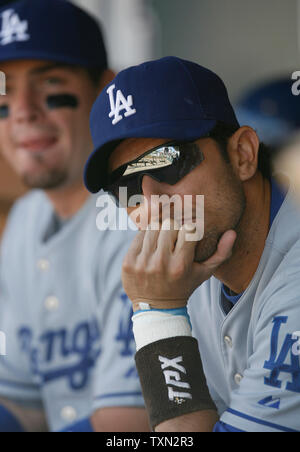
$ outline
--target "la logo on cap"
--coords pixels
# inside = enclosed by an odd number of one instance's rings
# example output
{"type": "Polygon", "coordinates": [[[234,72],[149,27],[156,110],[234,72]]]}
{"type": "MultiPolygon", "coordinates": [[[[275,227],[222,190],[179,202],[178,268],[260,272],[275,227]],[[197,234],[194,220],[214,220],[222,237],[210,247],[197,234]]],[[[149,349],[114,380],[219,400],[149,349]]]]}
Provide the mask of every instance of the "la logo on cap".
{"type": "Polygon", "coordinates": [[[111,112],[109,114],[109,118],[115,118],[112,120],[112,124],[115,125],[121,121],[124,117],[119,113],[124,110],[125,110],[124,116],[127,117],[134,115],[136,113],[136,109],[132,108],[133,106],[133,96],[129,95],[126,99],[121,90],[117,90],[116,97],[115,100],[114,95],[115,85],[113,84],[107,89],[107,93],[109,96],[111,112]]]}
{"type": "Polygon", "coordinates": [[[28,29],[28,21],[21,21],[18,15],[13,9],[8,9],[1,14],[2,20],[2,28],[0,32],[0,40],[1,38],[0,44],[4,46],[10,44],[14,42],[20,42],[29,40],[30,38],[29,34],[27,33],[28,29]]]}

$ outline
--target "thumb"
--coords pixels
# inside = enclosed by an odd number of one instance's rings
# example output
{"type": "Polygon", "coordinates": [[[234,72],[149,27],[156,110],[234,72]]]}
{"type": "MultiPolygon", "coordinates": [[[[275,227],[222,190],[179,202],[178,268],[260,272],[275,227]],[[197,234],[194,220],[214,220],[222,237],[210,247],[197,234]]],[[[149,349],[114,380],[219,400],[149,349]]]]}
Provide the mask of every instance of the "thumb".
{"type": "Polygon", "coordinates": [[[224,233],[219,242],[215,254],[206,261],[200,264],[195,263],[195,269],[199,276],[199,271],[204,276],[206,276],[204,280],[209,278],[218,267],[226,261],[232,256],[233,247],[237,237],[237,233],[233,230],[229,230],[224,233]]]}

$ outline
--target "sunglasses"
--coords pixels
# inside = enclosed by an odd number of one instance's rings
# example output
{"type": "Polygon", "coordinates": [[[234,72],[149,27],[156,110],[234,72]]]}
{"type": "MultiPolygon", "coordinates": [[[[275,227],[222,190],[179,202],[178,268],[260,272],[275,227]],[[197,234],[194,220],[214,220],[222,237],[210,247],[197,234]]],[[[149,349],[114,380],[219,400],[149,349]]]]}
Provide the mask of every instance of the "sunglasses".
{"type": "Polygon", "coordinates": [[[143,177],[147,175],[159,182],[163,182],[172,185],[176,184],[204,161],[204,156],[196,143],[192,142],[185,142],[181,143],[175,142],[170,142],[151,149],[136,159],[123,165],[111,173],[107,189],[119,202],[119,191],[121,187],[127,188],[127,205],[132,196],[143,194],[142,185],[143,177]]]}

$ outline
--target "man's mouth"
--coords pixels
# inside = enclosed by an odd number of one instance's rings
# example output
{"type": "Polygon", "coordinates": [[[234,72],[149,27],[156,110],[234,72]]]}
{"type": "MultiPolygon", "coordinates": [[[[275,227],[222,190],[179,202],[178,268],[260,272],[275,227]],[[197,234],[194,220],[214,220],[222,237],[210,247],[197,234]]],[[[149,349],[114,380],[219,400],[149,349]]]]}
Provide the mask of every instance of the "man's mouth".
{"type": "Polygon", "coordinates": [[[58,138],[54,137],[44,137],[42,138],[36,138],[23,140],[19,142],[17,146],[20,150],[24,150],[28,152],[35,153],[40,153],[45,151],[52,147],[52,146],[56,144],[58,138]]]}

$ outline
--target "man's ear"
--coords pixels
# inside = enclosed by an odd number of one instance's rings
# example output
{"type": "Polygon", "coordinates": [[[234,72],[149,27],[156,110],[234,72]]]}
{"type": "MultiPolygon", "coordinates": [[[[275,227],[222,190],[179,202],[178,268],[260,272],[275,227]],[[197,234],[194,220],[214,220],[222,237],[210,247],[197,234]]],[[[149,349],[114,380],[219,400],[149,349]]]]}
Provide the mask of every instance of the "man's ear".
{"type": "Polygon", "coordinates": [[[114,79],[116,75],[112,70],[108,69],[106,69],[103,73],[100,80],[98,90],[99,90],[98,94],[100,94],[106,85],[107,85],[114,79]]]}
{"type": "Polygon", "coordinates": [[[235,132],[235,133],[230,139],[228,143],[228,152],[234,171],[242,182],[246,181],[252,178],[257,171],[258,165],[258,155],[260,143],[257,134],[251,127],[243,126],[235,132]]]}

